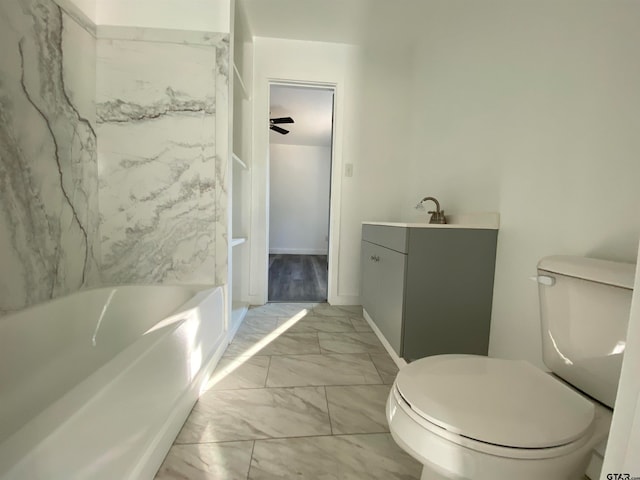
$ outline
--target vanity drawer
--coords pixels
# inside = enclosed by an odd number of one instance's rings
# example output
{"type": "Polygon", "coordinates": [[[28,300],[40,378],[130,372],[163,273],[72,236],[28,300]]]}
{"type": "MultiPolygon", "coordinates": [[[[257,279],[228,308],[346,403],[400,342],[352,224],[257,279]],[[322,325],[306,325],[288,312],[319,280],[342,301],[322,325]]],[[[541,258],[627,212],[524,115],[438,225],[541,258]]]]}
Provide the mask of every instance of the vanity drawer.
{"type": "Polygon", "coordinates": [[[391,249],[398,252],[406,254],[408,251],[408,229],[405,227],[388,226],[363,224],[362,233],[362,240],[391,249]]]}

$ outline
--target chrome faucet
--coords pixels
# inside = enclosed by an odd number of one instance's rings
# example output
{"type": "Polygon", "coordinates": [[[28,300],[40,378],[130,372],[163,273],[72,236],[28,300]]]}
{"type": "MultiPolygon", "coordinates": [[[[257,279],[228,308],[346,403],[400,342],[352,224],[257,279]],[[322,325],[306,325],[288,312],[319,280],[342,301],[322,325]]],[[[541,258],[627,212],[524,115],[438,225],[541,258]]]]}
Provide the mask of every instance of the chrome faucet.
{"type": "Polygon", "coordinates": [[[423,208],[423,203],[430,200],[434,202],[436,206],[436,211],[431,211],[427,212],[432,215],[429,222],[431,224],[446,224],[446,219],[444,214],[444,210],[440,210],[440,205],[437,199],[429,196],[424,198],[416,205],[416,209],[420,209],[423,208]]]}

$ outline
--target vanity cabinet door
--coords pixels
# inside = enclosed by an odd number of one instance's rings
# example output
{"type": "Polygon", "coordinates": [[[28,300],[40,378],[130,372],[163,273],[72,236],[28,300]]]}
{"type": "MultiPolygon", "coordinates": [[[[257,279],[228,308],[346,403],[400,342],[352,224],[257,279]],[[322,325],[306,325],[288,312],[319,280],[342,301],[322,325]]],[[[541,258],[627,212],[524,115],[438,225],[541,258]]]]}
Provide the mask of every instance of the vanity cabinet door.
{"type": "Polygon", "coordinates": [[[403,356],[409,362],[426,356],[444,354],[464,354],[487,355],[489,342],[497,239],[497,230],[469,229],[416,229],[410,231],[407,274],[406,278],[403,356]]]}
{"type": "Polygon", "coordinates": [[[377,263],[380,286],[379,304],[377,308],[377,324],[383,334],[398,355],[402,357],[402,342],[405,275],[407,256],[396,251],[380,247],[379,261],[377,263]]]}
{"type": "Polygon", "coordinates": [[[386,339],[398,355],[402,355],[402,326],[405,276],[406,264],[406,255],[368,242],[362,241],[362,302],[365,309],[386,339]]]}
{"type": "Polygon", "coordinates": [[[380,293],[380,280],[377,266],[375,262],[376,254],[379,247],[363,240],[362,245],[361,273],[362,271],[361,288],[361,303],[371,318],[375,321],[377,314],[377,303],[380,293]]]}

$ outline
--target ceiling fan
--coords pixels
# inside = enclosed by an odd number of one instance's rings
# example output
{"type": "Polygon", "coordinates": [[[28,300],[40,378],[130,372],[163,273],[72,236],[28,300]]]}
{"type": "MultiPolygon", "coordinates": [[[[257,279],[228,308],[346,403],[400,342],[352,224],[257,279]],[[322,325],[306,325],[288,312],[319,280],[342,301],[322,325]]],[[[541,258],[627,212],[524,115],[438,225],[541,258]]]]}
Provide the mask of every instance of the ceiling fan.
{"type": "Polygon", "coordinates": [[[291,124],[295,123],[292,117],[281,117],[277,118],[269,118],[269,128],[280,134],[285,135],[289,133],[289,130],[279,127],[278,124],[291,124]]]}

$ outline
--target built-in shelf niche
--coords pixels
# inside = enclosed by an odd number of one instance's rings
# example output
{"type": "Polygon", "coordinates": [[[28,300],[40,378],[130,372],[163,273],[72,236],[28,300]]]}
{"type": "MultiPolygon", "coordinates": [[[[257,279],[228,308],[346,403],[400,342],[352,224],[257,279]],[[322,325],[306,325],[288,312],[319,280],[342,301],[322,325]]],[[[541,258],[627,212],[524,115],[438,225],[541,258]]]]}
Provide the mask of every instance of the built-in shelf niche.
{"type": "Polygon", "coordinates": [[[247,88],[245,83],[239,70],[234,61],[233,67],[234,73],[234,77],[237,81],[238,85],[239,85],[243,95],[244,100],[250,100],[250,95],[247,88]]]}
{"type": "Polygon", "coordinates": [[[232,178],[229,194],[231,205],[230,229],[232,238],[230,242],[231,329],[237,329],[248,309],[247,294],[247,277],[249,257],[250,221],[251,176],[252,102],[251,98],[253,63],[253,36],[244,11],[241,2],[235,2],[236,6],[232,35],[232,49],[233,55],[230,61],[230,66],[233,70],[233,79],[229,79],[232,93],[231,138],[231,158],[230,173],[232,178]]]}
{"type": "Polygon", "coordinates": [[[237,155],[234,153],[232,153],[232,157],[234,161],[237,165],[241,167],[242,169],[247,170],[249,169],[248,165],[237,155]]]}
{"type": "Polygon", "coordinates": [[[232,237],[231,246],[234,247],[240,245],[246,242],[248,238],[244,237],[234,237],[233,239],[232,237]]]}

